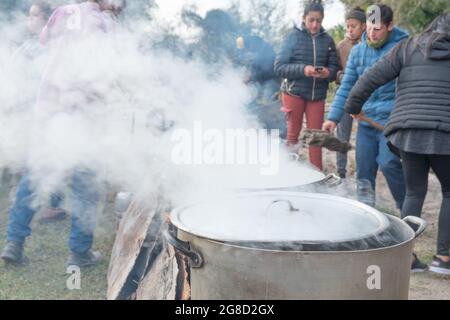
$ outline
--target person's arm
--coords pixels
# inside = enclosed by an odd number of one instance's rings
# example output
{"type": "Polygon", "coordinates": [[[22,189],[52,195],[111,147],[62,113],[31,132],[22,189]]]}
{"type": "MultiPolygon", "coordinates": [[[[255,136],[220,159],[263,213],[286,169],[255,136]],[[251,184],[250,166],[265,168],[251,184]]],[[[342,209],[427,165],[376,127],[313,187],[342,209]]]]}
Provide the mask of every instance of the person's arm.
{"type": "Polygon", "coordinates": [[[52,31],[56,24],[63,14],[62,10],[61,8],[57,8],[51,15],[48,20],[46,24],[40,34],[39,37],[41,45],[47,45],[50,40],[51,40],[52,36],[52,31]]]}
{"type": "Polygon", "coordinates": [[[263,82],[275,78],[273,70],[270,66],[267,66],[267,64],[273,65],[273,61],[272,59],[272,64],[270,61],[262,64],[263,65],[254,66],[251,73],[252,77],[252,81],[258,81],[263,82]]]}
{"type": "Polygon", "coordinates": [[[283,42],[282,47],[280,51],[276,57],[274,65],[274,70],[276,75],[281,78],[285,78],[293,80],[301,79],[305,77],[304,72],[306,65],[298,63],[291,63],[291,59],[294,53],[295,39],[295,34],[291,32],[283,42]]]}
{"type": "Polygon", "coordinates": [[[397,78],[399,75],[403,65],[403,53],[405,49],[404,47],[406,42],[401,42],[395,47],[385,56],[365,73],[357,82],[351,91],[345,105],[345,111],[351,114],[356,115],[360,114],[363,106],[375,90],[384,85],[397,78]]]}
{"type": "Polygon", "coordinates": [[[256,81],[263,82],[274,78],[275,76],[273,68],[275,58],[274,54],[272,55],[261,50],[261,51],[255,53],[253,58],[249,64],[249,68],[251,76],[251,81],[256,81]]]}
{"type": "Polygon", "coordinates": [[[357,57],[359,50],[358,46],[352,49],[348,60],[343,79],[341,85],[337,91],[336,95],[331,106],[327,119],[336,123],[339,123],[344,113],[344,109],[345,103],[350,92],[354,85],[357,81],[359,77],[356,68],[357,57]]]}
{"type": "Polygon", "coordinates": [[[338,70],[336,78],[336,84],[340,85],[343,77],[344,71],[344,69],[342,61],[342,41],[341,43],[337,45],[336,51],[338,62],[339,69],[338,70]]]}
{"type": "Polygon", "coordinates": [[[328,76],[328,80],[330,83],[336,80],[337,74],[339,70],[339,62],[338,60],[336,46],[334,41],[330,36],[330,49],[328,61],[328,65],[327,66],[330,72],[330,75],[328,76]]]}

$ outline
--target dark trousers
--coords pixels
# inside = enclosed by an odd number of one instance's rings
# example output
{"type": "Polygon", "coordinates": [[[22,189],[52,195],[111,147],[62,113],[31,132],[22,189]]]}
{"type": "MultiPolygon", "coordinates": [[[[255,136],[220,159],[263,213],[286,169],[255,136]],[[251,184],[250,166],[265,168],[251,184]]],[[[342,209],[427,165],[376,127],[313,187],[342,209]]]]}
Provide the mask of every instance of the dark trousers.
{"type": "Polygon", "coordinates": [[[402,210],[402,216],[404,217],[409,215],[420,216],[428,188],[428,176],[430,168],[432,168],[440,182],[442,188],[443,200],[439,214],[437,248],[437,254],[447,256],[449,255],[450,245],[450,155],[429,155],[417,154],[400,151],[402,159],[407,191],[404,204],[402,210]]]}

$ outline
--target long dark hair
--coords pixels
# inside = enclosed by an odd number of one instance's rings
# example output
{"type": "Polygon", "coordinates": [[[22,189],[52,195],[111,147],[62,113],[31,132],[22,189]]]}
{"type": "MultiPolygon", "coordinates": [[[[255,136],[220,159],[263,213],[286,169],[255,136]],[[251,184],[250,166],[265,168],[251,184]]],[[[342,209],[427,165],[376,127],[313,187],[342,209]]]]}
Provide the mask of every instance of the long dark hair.
{"type": "Polygon", "coordinates": [[[426,59],[428,59],[430,55],[433,45],[437,41],[442,40],[446,38],[450,41],[450,13],[444,13],[433,20],[433,22],[421,33],[419,35],[417,39],[417,45],[421,46],[422,51],[426,59]]]}

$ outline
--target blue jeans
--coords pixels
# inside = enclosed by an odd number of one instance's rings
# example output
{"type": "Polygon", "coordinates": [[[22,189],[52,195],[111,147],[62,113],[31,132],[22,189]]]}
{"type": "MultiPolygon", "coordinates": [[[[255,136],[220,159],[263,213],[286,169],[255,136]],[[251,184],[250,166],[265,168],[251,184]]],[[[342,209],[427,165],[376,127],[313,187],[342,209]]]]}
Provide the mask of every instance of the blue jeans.
{"type": "MultiPolygon", "coordinates": [[[[337,137],[342,141],[349,142],[351,137],[353,122],[353,118],[346,112],[337,126],[336,133],[337,137]]],[[[342,176],[346,176],[347,172],[347,164],[348,154],[344,153],[336,152],[336,165],[338,174],[342,176]]]]}
{"type": "Polygon", "coordinates": [[[62,192],[54,192],[56,193],[52,193],[50,197],[50,206],[52,209],[56,209],[61,207],[61,203],[63,202],[64,197],[64,193],[62,192]]]}
{"type": "Polygon", "coordinates": [[[405,180],[400,159],[390,151],[387,144],[387,140],[383,133],[375,128],[359,125],[357,134],[356,149],[357,183],[357,191],[358,199],[363,202],[372,206],[375,205],[376,178],[379,167],[385,177],[389,188],[398,208],[401,209],[403,205],[406,193],[405,180]],[[367,196],[372,188],[373,198],[367,196]]]}
{"type": "MultiPolygon", "coordinates": [[[[95,183],[95,175],[90,171],[82,171],[78,170],[71,176],[72,206],[72,213],[71,230],[69,240],[69,246],[72,251],[78,253],[85,253],[91,248],[93,241],[93,235],[95,227],[96,214],[99,197],[99,193],[95,183]]],[[[28,173],[25,173],[22,177],[16,193],[16,199],[9,213],[9,222],[7,232],[7,240],[23,244],[25,240],[31,233],[30,224],[34,215],[38,210],[34,203],[35,198],[31,181],[28,173]]],[[[58,196],[52,197],[52,204],[58,204],[58,196]]]]}

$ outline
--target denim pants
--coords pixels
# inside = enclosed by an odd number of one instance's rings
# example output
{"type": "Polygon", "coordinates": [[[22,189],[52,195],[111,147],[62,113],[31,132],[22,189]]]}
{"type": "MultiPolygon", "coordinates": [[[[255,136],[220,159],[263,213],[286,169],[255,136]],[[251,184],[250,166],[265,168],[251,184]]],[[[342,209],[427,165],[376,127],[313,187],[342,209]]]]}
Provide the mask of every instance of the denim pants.
{"type": "Polygon", "coordinates": [[[61,207],[61,203],[63,202],[64,198],[64,193],[62,192],[54,192],[56,193],[52,193],[50,197],[50,206],[52,209],[56,209],[61,207]]]}
{"type": "MultiPolygon", "coordinates": [[[[95,181],[95,176],[91,171],[83,170],[77,170],[72,174],[70,186],[72,197],[72,215],[71,228],[69,240],[69,247],[73,252],[80,253],[85,253],[91,248],[93,241],[93,235],[95,227],[97,206],[99,199],[99,193],[95,181]]],[[[31,233],[30,224],[34,215],[38,210],[34,203],[35,197],[32,182],[28,173],[24,173],[17,189],[15,201],[9,213],[9,222],[7,232],[7,240],[23,244],[25,240],[31,233]]],[[[51,199],[52,204],[58,204],[58,195],[51,199]]]]}
{"type": "Polygon", "coordinates": [[[374,128],[366,126],[360,124],[358,128],[356,146],[357,185],[357,195],[359,200],[372,206],[375,205],[376,178],[379,167],[385,177],[392,195],[396,203],[398,209],[402,209],[406,193],[405,180],[400,159],[391,152],[387,144],[387,139],[382,132],[374,128]],[[369,195],[372,190],[372,196],[369,195]]]}
{"type": "MultiPolygon", "coordinates": [[[[337,126],[336,132],[337,138],[344,142],[349,142],[351,137],[353,122],[353,118],[346,112],[337,126]]],[[[347,174],[347,168],[346,170],[348,159],[348,154],[344,153],[336,152],[336,163],[337,171],[339,175],[344,176],[347,174]]]]}

